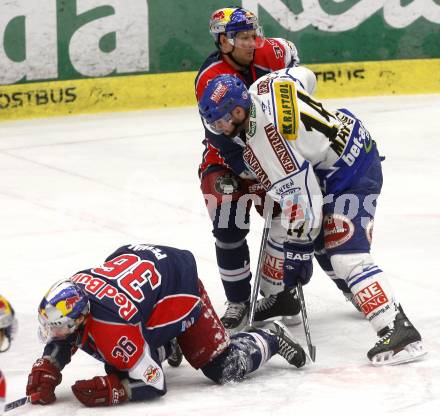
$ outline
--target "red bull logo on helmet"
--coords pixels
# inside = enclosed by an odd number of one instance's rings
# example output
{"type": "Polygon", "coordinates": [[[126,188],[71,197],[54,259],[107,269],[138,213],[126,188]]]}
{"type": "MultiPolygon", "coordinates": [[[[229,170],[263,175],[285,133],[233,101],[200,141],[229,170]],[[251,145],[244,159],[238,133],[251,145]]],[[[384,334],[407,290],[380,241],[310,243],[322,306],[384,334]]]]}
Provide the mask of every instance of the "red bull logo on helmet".
{"type": "Polygon", "coordinates": [[[65,299],[60,301],[56,304],[56,308],[61,312],[63,316],[68,316],[68,315],[73,309],[75,305],[80,299],[80,297],[76,295],[65,299]]]}
{"type": "Polygon", "coordinates": [[[225,18],[225,12],[222,10],[217,10],[219,11],[214,12],[212,16],[211,17],[212,20],[220,20],[225,18]]]}

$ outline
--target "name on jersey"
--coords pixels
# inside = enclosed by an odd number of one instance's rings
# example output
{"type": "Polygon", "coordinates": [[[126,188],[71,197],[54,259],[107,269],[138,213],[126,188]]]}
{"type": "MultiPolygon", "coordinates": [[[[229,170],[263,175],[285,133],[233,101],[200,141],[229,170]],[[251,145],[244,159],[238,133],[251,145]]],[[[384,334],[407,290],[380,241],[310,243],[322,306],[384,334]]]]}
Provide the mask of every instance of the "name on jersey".
{"type": "Polygon", "coordinates": [[[138,312],[138,310],[134,303],[123,293],[113,286],[102,279],[85,273],[79,273],[70,278],[73,282],[84,286],[85,291],[93,295],[98,299],[102,299],[106,298],[111,299],[118,308],[118,313],[121,318],[128,321],[138,312]]]}
{"type": "Polygon", "coordinates": [[[243,159],[249,166],[259,181],[265,189],[269,189],[271,187],[271,183],[266,173],[263,169],[259,161],[250,147],[247,145],[243,153],[243,159]]]}
{"type": "Polygon", "coordinates": [[[296,164],[290,155],[287,145],[285,141],[281,136],[273,124],[269,124],[264,127],[264,129],[267,137],[270,144],[282,166],[285,172],[285,173],[289,174],[297,170],[296,164]]]}
{"type": "Polygon", "coordinates": [[[274,88],[275,98],[277,106],[277,117],[278,127],[283,137],[288,140],[294,140],[297,138],[298,130],[299,115],[297,105],[296,94],[296,90],[293,82],[286,82],[284,83],[275,83],[274,88]]]}
{"type": "Polygon", "coordinates": [[[161,260],[162,259],[167,258],[167,255],[164,253],[157,247],[151,245],[141,244],[133,244],[129,246],[128,247],[128,248],[134,251],[149,251],[154,255],[157,260],[161,260]]]}

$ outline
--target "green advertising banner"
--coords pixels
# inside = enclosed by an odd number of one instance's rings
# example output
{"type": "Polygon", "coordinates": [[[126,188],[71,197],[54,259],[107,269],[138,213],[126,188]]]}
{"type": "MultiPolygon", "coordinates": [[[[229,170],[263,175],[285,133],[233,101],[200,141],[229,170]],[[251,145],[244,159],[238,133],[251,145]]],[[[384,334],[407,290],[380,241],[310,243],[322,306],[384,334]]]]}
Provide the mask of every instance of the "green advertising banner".
{"type": "Polygon", "coordinates": [[[440,93],[440,0],[244,0],[240,1],[190,0],[0,0],[0,121],[71,114],[117,111],[174,106],[195,105],[194,80],[198,68],[215,47],[208,29],[209,18],[214,10],[232,5],[241,6],[257,14],[267,37],[282,37],[293,41],[298,49],[301,61],[316,73],[318,84],[317,96],[322,98],[395,94],[440,93]]]}
{"type": "Polygon", "coordinates": [[[440,58],[440,0],[243,0],[237,2],[210,0],[0,0],[0,85],[50,80],[65,80],[124,75],[169,72],[194,71],[215,47],[208,31],[209,17],[213,10],[232,4],[245,7],[257,14],[267,36],[288,38],[297,45],[302,62],[306,64],[432,58],[440,58]]]}

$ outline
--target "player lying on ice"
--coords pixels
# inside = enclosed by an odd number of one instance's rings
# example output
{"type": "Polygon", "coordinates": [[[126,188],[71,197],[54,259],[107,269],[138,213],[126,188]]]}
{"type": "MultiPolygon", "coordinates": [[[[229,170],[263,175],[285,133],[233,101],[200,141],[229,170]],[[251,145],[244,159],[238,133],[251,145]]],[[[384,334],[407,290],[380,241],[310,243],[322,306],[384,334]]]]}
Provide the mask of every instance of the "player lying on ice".
{"type": "MultiPolygon", "coordinates": [[[[272,323],[265,329],[252,329],[247,332],[240,332],[230,337],[221,323],[198,276],[195,259],[189,251],[168,247],[142,244],[121,247],[108,257],[102,266],[81,271],[69,279],[55,283],[41,301],[38,312],[40,325],[39,332],[41,338],[46,343],[42,357],[35,362],[28,378],[26,394],[40,392],[39,404],[50,404],[56,400],[55,389],[62,381],[61,371],[70,362],[72,354],[79,348],[104,363],[107,375],[97,376],[89,380],[79,380],[72,387],[73,393],[80,402],[87,406],[103,406],[148,399],[166,394],[166,384],[161,362],[174,353],[172,341],[176,338],[185,358],[196,369],[201,369],[205,376],[218,383],[242,380],[248,374],[256,370],[275,354],[279,354],[295,367],[303,367],[306,361],[306,355],[302,347],[294,341],[281,324],[272,323]]],[[[180,365],[178,360],[172,364],[180,365]]]]}
{"type": "Polygon", "coordinates": [[[272,221],[271,238],[284,252],[283,279],[287,287],[308,283],[312,274],[312,261],[315,253],[321,266],[341,288],[348,286],[357,304],[380,337],[374,347],[368,351],[368,358],[376,365],[395,363],[414,360],[424,354],[420,334],[408,319],[393,292],[385,274],[376,264],[370,254],[372,228],[377,198],[381,190],[382,180],[381,161],[375,143],[361,121],[346,108],[331,112],[311,96],[317,83],[313,72],[301,66],[282,70],[260,77],[248,90],[240,79],[232,75],[219,75],[208,84],[199,102],[199,110],[206,127],[215,133],[234,137],[242,131],[246,131],[246,146],[243,153],[243,158],[270,196],[280,203],[283,213],[272,221]]]}

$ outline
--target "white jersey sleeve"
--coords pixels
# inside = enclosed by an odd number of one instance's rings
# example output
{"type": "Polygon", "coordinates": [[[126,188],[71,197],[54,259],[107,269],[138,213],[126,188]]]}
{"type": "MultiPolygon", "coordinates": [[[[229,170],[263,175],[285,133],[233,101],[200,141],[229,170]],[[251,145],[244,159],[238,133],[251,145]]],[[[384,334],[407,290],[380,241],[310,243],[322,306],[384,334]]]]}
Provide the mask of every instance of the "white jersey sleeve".
{"type": "MultiPolygon", "coordinates": [[[[317,236],[321,227],[322,213],[322,194],[311,164],[296,148],[294,139],[299,129],[299,119],[296,92],[296,85],[302,85],[311,83],[306,78],[296,79],[289,72],[298,68],[292,68],[270,74],[260,79],[249,88],[253,103],[251,107],[249,128],[247,132],[247,145],[244,152],[244,160],[266,189],[271,197],[279,202],[283,211],[282,218],[283,225],[287,230],[287,240],[295,242],[304,243],[313,241],[317,236]]],[[[311,76],[307,71],[298,71],[297,77],[311,76]]]]}
{"type": "Polygon", "coordinates": [[[296,80],[299,84],[308,94],[313,95],[316,89],[316,85],[317,81],[316,76],[313,71],[312,71],[306,67],[302,66],[297,66],[299,67],[290,68],[286,73],[292,80],[296,80]]]}

